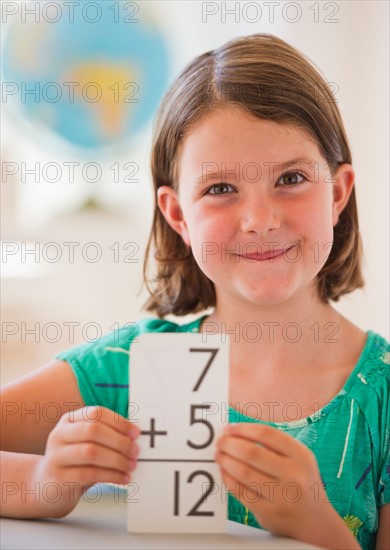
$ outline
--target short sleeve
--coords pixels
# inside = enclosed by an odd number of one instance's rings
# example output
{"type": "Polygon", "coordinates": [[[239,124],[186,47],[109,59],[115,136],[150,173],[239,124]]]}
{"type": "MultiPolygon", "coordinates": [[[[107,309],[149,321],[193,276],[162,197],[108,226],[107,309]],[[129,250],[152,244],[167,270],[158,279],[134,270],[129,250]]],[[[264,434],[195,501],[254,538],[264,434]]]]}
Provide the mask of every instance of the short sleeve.
{"type": "Polygon", "coordinates": [[[387,457],[383,466],[380,480],[379,485],[379,507],[383,506],[390,503],[390,455],[388,450],[387,452],[387,457]]]}
{"type": "Polygon", "coordinates": [[[94,342],[79,345],[54,355],[56,358],[68,362],[76,378],[79,390],[86,406],[99,405],[109,408],[123,416],[127,417],[128,401],[129,360],[131,343],[135,342],[141,328],[136,322],[126,327],[121,328],[106,335],[94,342]]]}
{"type": "Polygon", "coordinates": [[[390,503],[390,347],[388,343],[380,350],[379,359],[378,371],[383,374],[382,378],[383,384],[383,390],[382,413],[379,419],[379,430],[381,437],[382,460],[379,468],[378,499],[378,506],[380,507],[390,503]]]}
{"type": "Polygon", "coordinates": [[[138,341],[138,335],[147,332],[174,332],[181,329],[178,324],[162,319],[146,318],[133,323],[129,323],[125,326],[106,335],[93,342],[80,345],[56,354],[55,358],[68,362],[75,376],[79,390],[86,406],[97,405],[106,407],[123,416],[128,418],[129,396],[129,372],[131,361],[131,349],[138,341]]]}

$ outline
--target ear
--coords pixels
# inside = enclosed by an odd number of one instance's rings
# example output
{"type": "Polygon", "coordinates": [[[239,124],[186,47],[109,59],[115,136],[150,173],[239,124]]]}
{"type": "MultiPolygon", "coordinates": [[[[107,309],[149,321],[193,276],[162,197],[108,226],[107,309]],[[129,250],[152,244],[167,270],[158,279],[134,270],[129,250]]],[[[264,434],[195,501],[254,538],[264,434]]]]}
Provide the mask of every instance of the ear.
{"type": "Polygon", "coordinates": [[[348,201],[353,189],[355,178],[355,174],[351,165],[347,163],[343,163],[338,169],[333,179],[333,192],[332,215],[333,226],[337,225],[340,215],[348,201]]]}
{"type": "Polygon", "coordinates": [[[167,222],[182,238],[184,242],[187,246],[191,246],[187,225],[185,221],[182,209],[176,192],[170,186],[164,185],[157,190],[157,203],[159,208],[167,222]]]}

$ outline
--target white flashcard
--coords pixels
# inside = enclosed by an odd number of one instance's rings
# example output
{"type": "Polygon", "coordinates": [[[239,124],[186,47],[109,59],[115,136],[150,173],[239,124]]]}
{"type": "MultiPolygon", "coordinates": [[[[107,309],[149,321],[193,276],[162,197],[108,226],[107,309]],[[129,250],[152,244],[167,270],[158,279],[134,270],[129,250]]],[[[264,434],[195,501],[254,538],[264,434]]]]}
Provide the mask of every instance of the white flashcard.
{"type": "Polygon", "coordinates": [[[137,440],[140,450],[128,493],[128,531],[134,533],[222,533],[226,531],[227,521],[227,496],[218,467],[214,460],[217,439],[228,422],[229,354],[229,337],[221,338],[221,334],[209,335],[190,333],[146,333],[139,336],[131,349],[129,369],[129,419],[140,428],[141,434],[137,440]]]}

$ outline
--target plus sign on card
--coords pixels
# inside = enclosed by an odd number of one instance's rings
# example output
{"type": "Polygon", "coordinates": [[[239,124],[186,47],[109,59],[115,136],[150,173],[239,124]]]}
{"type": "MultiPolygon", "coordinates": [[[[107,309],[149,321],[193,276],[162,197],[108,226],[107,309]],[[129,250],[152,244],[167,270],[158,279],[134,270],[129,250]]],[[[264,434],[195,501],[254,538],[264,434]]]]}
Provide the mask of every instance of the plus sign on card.
{"type": "Polygon", "coordinates": [[[208,335],[189,333],[147,333],[139,336],[131,348],[129,380],[130,401],[129,406],[129,419],[140,428],[141,434],[137,440],[140,450],[136,468],[132,473],[132,482],[129,486],[128,503],[128,531],[134,533],[202,533],[221,533],[226,531],[227,519],[227,494],[222,489],[222,480],[214,458],[216,442],[228,420],[229,352],[229,341],[227,337],[221,338],[221,334],[208,335]]]}

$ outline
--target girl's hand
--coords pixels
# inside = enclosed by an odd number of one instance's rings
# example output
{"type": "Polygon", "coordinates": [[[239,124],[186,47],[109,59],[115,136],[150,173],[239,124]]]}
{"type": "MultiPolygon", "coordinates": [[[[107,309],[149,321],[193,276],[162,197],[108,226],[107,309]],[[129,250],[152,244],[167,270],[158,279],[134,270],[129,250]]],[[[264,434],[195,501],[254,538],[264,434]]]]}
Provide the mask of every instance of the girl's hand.
{"type": "Polygon", "coordinates": [[[319,529],[326,529],[328,525],[336,520],[337,513],[329,502],[321,480],[316,458],[312,451],[288,434],[270,426],[250,423],[240,423],[227,426],[224,433],[217,442],[217,453],[215,458],[221,469],[222,478],[227,488],[245,507],[249,508],[261,525],[275,535],[300,539],[307,538],[309,530],[315,532],[319,529]]]}
{"type": "Polygon", "coordinates": [[[38,485],[40,495],[47,495],[47,506],[50,516],[62,517],[70,512],[77,504],[83,493],[93,484],[103,482],[124,484],[130,482],[130,473],[135,467],[138,448],[134,440],[140,433],[139,428],[108,408],[97,406],[89,406],[64,414],[48,437],[45,453],[36,468],[33,478],[38,485]]]}

